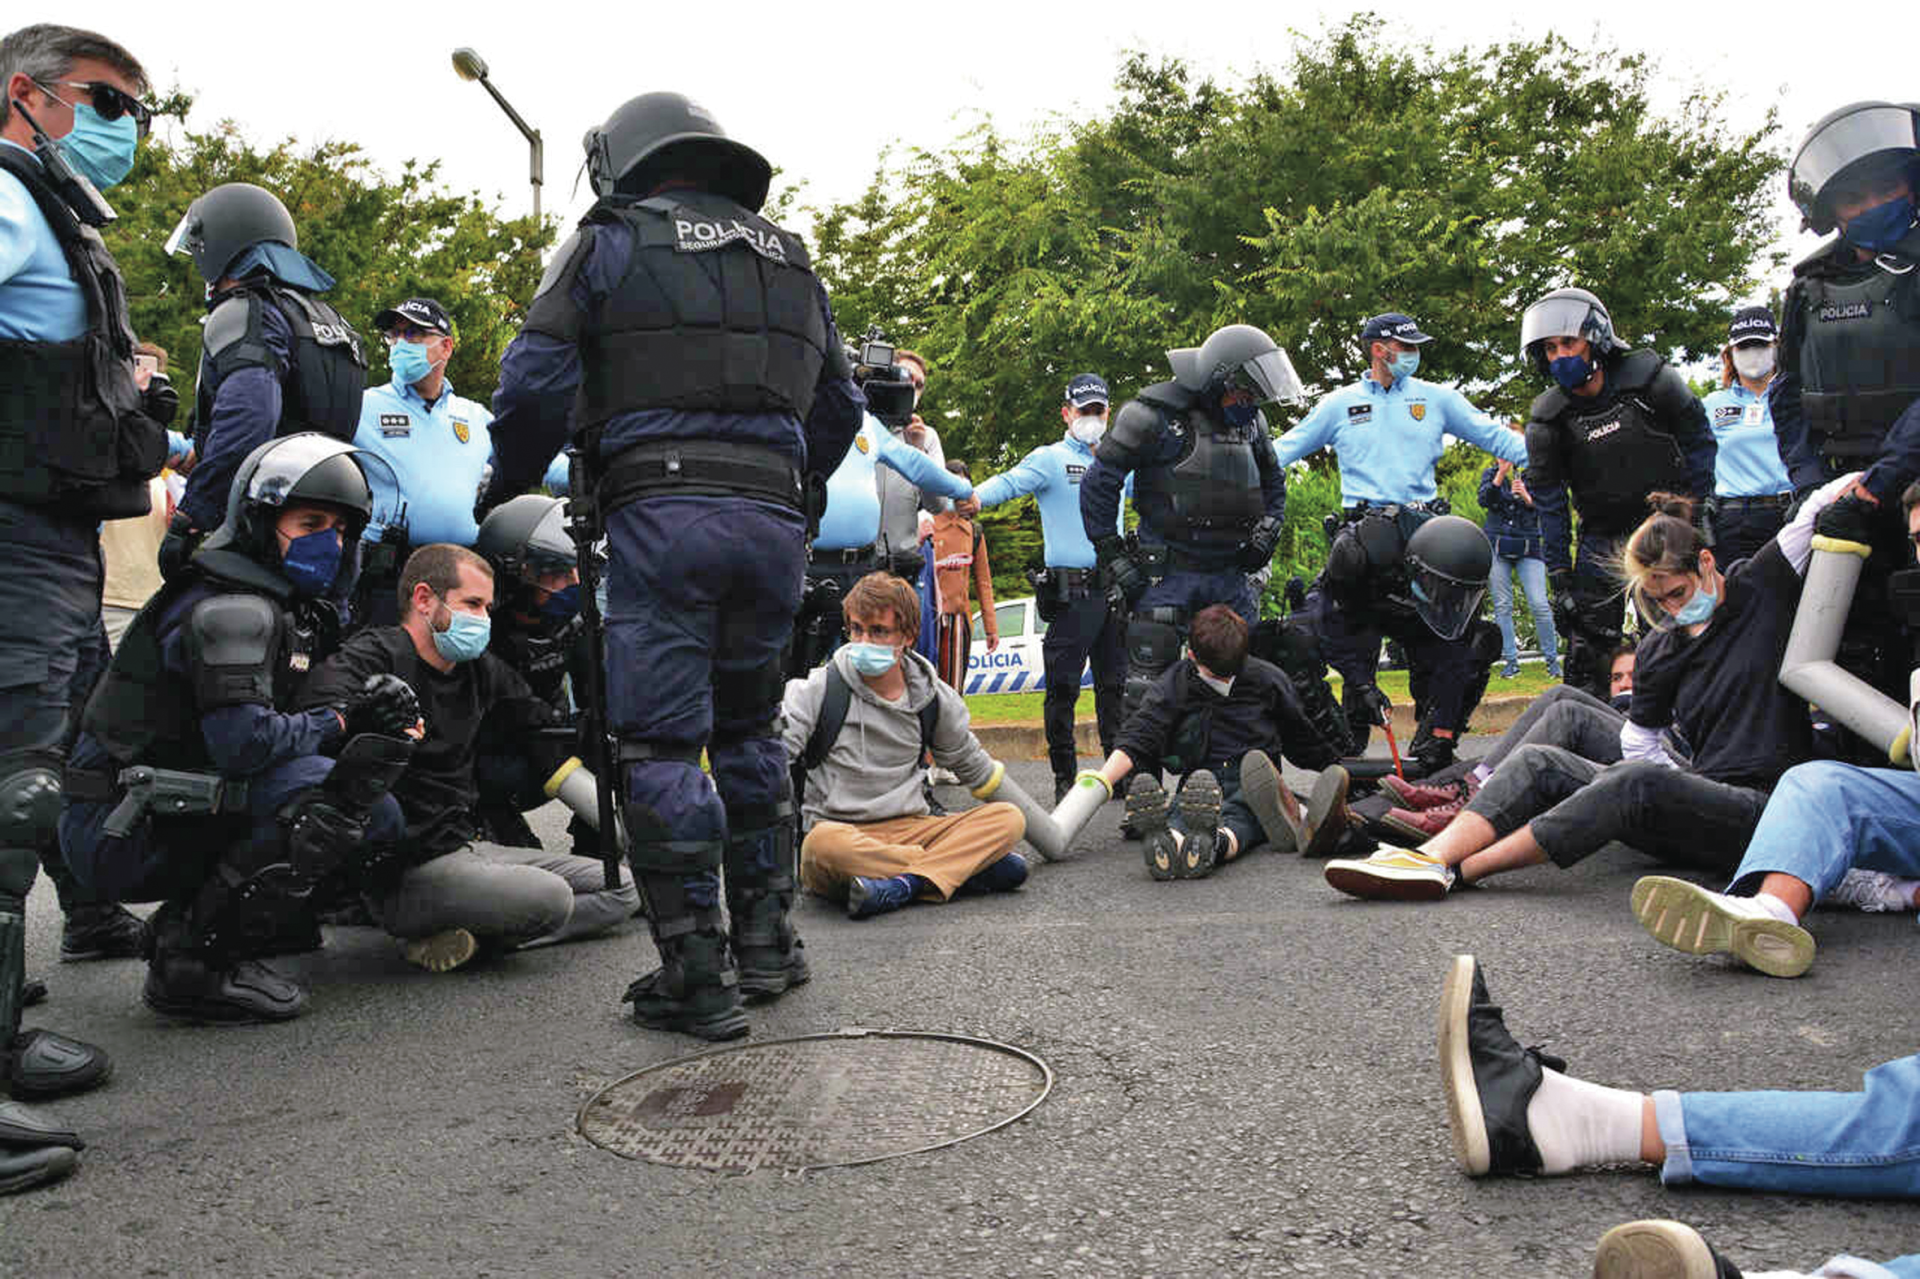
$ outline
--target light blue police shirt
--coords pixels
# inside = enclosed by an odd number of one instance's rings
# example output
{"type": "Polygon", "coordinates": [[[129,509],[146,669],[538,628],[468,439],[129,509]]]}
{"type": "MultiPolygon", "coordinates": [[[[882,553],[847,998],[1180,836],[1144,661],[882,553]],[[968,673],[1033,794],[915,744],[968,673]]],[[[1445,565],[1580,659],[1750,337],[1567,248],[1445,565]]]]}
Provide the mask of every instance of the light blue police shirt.
{"type": "MultiPolygon", "coordinates": [[[[1042,522],[1045,564],[1052,568],[1091,569],[1097,563],[1094,549],[1086,535],[1080,507],[1080,484],[1093,459],[1093,449],[1068,434],[1060,440],[1031,450],[1014,468],[983,481],[975,491],[983,509],[1031,494],[1036,498],[1042,522]]],[[[1131,493],[1132,475],[1128,475],[1126,491],[1131,493]]],[[[1124,508],[1116,530],[1123,530],[1124,508]]]]}
{"type": "Polygon", "coordinates": [[[455,395],[451,383],[443,381],[442,393],[429,408],[416,389],[391,382],[365,390],[354,445],[381,456],[392,468],[407,506],[408,540],[413,547],[444,542],[470,548],[478,534],[473,515],[479,484],[491,457],[490,412],[485,406],[455,395]]]}
{"type": "Polygon", "coordinates": [[[1703,404],[1716,444],[1714,494],[1724,497],[1772,496],[1792,492],[1792,486],[1780,453],[1774,430],[1769,401],[1765,393],[1754,394],[1738,381],[1705,397],[1703,404]]]}
{"type": "Polygon", "coordinates": [[[1330,445],[1338,455],[1343,506],[1431,502],[1437,495],[1434,467],[1444,448],[1443,435],[1452,435],[1519,466],[1527,462],[1524,438],[1493,419],[1455,390],[1410,377],[1397,379],[1392,387],[1383,387],[1368,375],[1356,384],[1329,394],[1301,421],[1274,443],[1277,458],[1286,466],[1330,445]]]}
{"type": "Polygon", "coordinates": [[[908,444],[868,413],[853,444],[827,482],[827,503],[813,547],[817,550],[857,549],[871,545],[879,535],[881,508],[875,467],[885,464],[915,486],[958,499],[973,495],[973,486],[961,477],[945,470],[930,456],[908,444]]]}
{"type": "MultiPolygon", "coordinates": [[[[33,342],[67,342],[85,333],[86,311],[84,296],[72,277],[57,238],[25,186],[11,173],[0,169],[0,339],[33,342]]],[[[31,157],[32,152],[13,143],[0,140],[0,146],[10,146],[31,157]]]]}

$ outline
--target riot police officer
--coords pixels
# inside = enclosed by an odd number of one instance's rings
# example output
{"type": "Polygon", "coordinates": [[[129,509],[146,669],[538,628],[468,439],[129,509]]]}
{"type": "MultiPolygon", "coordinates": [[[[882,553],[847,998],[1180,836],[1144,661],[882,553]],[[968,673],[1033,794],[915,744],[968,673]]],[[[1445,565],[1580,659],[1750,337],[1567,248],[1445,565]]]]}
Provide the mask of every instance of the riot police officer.
{"type": "Polygon", "coordinates": [[[211,189],[193,201],[165,245],[166,252],[189,254],[208,291],[193,422],[197,461],[161,549],[162,572],[177,572],[205,532],[220,521],[237,465],[259,444],[275,436],[313,430],[343,441],[352,441],[359,421],[367,366],[360,336],[320,295],[334,287],[334,278],[299,252],[296,225],[282,202],[270,192],[249,183],[228,183],[211,189]]]}
{"type": "Polygon", "coordinates": [[[1647,515],[1646,498],[1657,491],[1691,495],[1703,510],[1714,483],[1715,443],[1702,407],[1679,372],[1651,350],[1628,350],[1600,299],[1583,288],[1559,288],[1533,303],[1522,316],[1522,353],[1553,386],[1532,401],[1526,435],[1528,467],[1525,478],[1541,519],[1544,551],[1559,627],[1568,640],[1565,682],[1605,698],[1606,656],[1622,641],[1622,602],[1610,568],[1623,541],[1647,515]],[[1576,563],[1569,498],[1581,521],[1576,563]]]}
{"type": "Polygon", "coordinates": [[[706,110],[678,93],[654,92],[628,101],[586,137],[588,174],[600,198],[555,258],[504,361],[492,428],[497,466],[482,505],[489,507],[538,479],[570,428],[593,471],[609,548],[607,717],[619,740],[629,858],[643,889],[662,966],[628,988],[639,1024],[720,1040],[747,1032],[740,995],[773,998],[809,976],[790,918],[795,869],[788,763],[779,733],[783,654],[801,598],[804,563],[803,472],[831,473],[860,429],[864,404],[802,241],[760,216],[772,170],[760,154],[728,137],[706,110]],[[723,863],[732,922],[731,945],[719,902],[723,863]]]}
{"type": "MultiPolygon", "coordinates": [[[[139,62],[120,46],[95,32],[38,24],[0,38],[0,389],[0,662],[0,916],[0,1090],[22,1099],[74,1091],[105,1080],[110,1063],[100,1050],[39,1030],[21,1032],[25,952],[25,902],[42,859],[59,866],[56,831],[72,711],[105,661],[98,523],[150,512],[149,482],[164,462],[167,438],[137,386],[124,283],[97,230],[114,216],[99,193],[127,176],[151,112],[137,100],[149,85],[139,62]]],[[[56,1179],[71,1169],[78,1138],[18,1105],[0,1105],[0,1194],[56,1179]]]]}
{"type": "Polygon", "coordinates": [[[1240,323],[1215,331],[1200,347],[1168,352],[1175,380],[1149,386],[1122,407],[1098,445],[1079,492],[1082,524],[1106,583],[1123,594],[1133,613],[1126,632],[1129,667],[1122,701],[1129,714],[1158,676],[1179,658],[1185,622],[1209,604],[1224,603],[1245,619],[1259,614],[1248,575],[1269,565],[1284,517],[1285,483],[1259,405],[1265,402],[1295,402],[1302,392],[1288,357],[1265,332],[1240,323]],[[1136,550],[1116,533],[1123,483],[1131,472],[1140,520],[1136,550]]]}
{"type": "Polygon", "coordinates": [[[1343,703],[1354,744],[1365,745],[1371,726],[1383,723],[1392,706],[1375,681],[1382,637],[1394,638],[1406,653],[1417,729],[1407,753],[1428,774],[1451,764],[1457,743],[1484,691],[1501,644],[1498,628],[1476,614],[1487,585],[1493,557],[1485,534],[1469,520],[1406,507],[1390,506],[1366,511],[1336,535],[1322,573],[1309,595],[1302,623],[1315,640],[1322,658],[1343,676],[1343,703]]]}
{"type": "Polygon", "coordinates": [[[1817,122],[1802,141],[1789,168],[1789,194],[1814,232],[1840,234],[1797,265],[1784,300],[1779,375],[1769,389],[1774,428],[1795,491],[1804,494],[1829,479],[1856,470],[1865,472],[1847,493],[1820,513],[1817,532],[1874,548],[1858,584],[1839,656],[1840,664],[1896,698],[1905,695],[1908,664],[1886,588],[1886,576],[1907,558],[1896,499],[1920,471],[1920,260],[1920,226],[1916,226],[1915,195],[1920,186],[1920,130],[1912,106],[1861,101],[1838,109],[1817,122]]]}
{"type": "Polygon", "coordinates": [[[198,1022],[231,1023],[284,1020],[299,1015],[307,1002],[303,986],[258,962],[316,884],[376,843],[400,839],[404,819],[386,790],[404,767],[410,746],[402,736],[420,716],[413,692],[398,680],[371,683],[350,703],[303,712],[288,711],[309,669],[337,643],[337,607],[357,573],[359,535],[375,511],[373,473],[385,464],[339,441],[305,433],[261,444],[242,462],[231,484],[226,516],[191,560],[138,615],[86,708],[69,772],[69,806],[60,823],[63,846],[82,881],[123,901],[161,900],[143,1001],[162,1015],[198,1022]]]}
{"type": "Polygon", "coordinates": [[[1036,604],[1048,626],[1043,644],[1045,687],[1043,719],[1057,802],[1073,784],[1078,770],[1074,714],[1083,672],[1091,662],[1097,727],[1104,756],[1112,756],[1120,729],[1125,660],[1125,613],[1114,605],[1098,575],[1096,555],[1080,518],[1080,489],[1107,427],[1110,393],[1104,378],[1085,372],[1068,381],[1060,413],[1066,427],[1063,438],[1030,451],[1017,466],[978,485],[975,496],[981,509],[1032,494],[1038,503],[1043,533],[1043,573],[1032,575],[1036,604]]]}

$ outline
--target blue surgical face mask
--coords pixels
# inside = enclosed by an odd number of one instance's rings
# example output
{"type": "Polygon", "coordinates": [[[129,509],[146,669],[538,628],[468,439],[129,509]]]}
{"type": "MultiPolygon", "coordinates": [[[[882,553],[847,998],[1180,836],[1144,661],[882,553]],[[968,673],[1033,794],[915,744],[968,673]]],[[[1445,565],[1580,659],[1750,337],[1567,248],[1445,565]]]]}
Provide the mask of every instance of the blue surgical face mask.
{"type": "Polygon", "coordinates": [[[449,606],[449,624],[445,630],[431,629],[433,644],[441,657],[456,663],[474,660],[486,652],[490,638],[491,617],[452,610],[449,606]]]}
{"type": "Polygon", "coordinates": [[[112,121],[103,120],[89,103],[82,102],[74,105],[74,127],[65,137],[58,139],[58,145],[73,168],[100,190],[111,188],[123,180],[133,167],[138,139],[138,126],[130,113],[112,121]]]}
{"type": "Polygon", "coordinates": [[[580,607],[580,591],[577,583],[560,590],[551,592],[538,606],[539,616],[555,627],[564,625],[576,616],[580,607]]]}
{"type": "Polygon", "coordinates": [[[1415,350],[1398,353],[1386,363],[1387,370],[1395,380],[1411,377],[1420,366],[1420,352],[1415,350]]]}
{"type": "Polygon", "coordinates": [[[1585,355],[1565,355],[1549,361],[1549,371],[1556,382],[1566,390],[1573,391],[1587,382],[1594,372],[1594,363],[1585,355]]]}
{"type": "Polygon", "coordinates": [[[850,660],[856,671],[863,676],[876,677],[884,674],[898,662],[899,652],[891,646],[867,642],[849,642],[846,646],[850,660]]]}
{"type": "Polygon", "coordinates": [[[338,574],[343,555],[341,535],[336,529],[326,528],[291,539],[282,556],[282,571],[297,593],[311,597],[321,597],[331,588],[338,574]]]}
{"type": "Polygon", "coordinates": [[[1913,226],[1917,208],[1911,196],[1902,195],[1870,208],[1847,221],[1842,232],[1844,238],[1855,246],[1873,253],[1885,252],[1895,248],[1913,226]]]}
{"type": "Polygon", "coordinates": [[[423,343],[402,341],[393,343],[389,350],[389,364],[398,383],[403,386],[412,386],[425,379],[431,374],[433,366],[423,343]]]}
{"type": "Polygon", "coordinates": [[[1686,604],[1677,612],[1673,614],[1673,622],[1678,625],[1691,625],[1705,622],[1709,618],[1717,604],[1717,597],[1703,582],[1686,604]]]}

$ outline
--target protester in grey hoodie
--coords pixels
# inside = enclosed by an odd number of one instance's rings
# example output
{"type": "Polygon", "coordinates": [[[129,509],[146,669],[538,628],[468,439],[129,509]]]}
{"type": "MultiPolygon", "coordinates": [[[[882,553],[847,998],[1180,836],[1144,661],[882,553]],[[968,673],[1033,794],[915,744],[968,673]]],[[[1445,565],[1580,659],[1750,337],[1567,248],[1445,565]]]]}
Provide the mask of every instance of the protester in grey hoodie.
{"type": "Polygon", "coordinates": [[[845,717],[819,765],[808,773],[800,800],[807,833],[801,849],[801,883],[812,893],[847,902],[850,916],[863,919],[921,899],[944,901],[961,892],[1018,888],[1028,875],[1025,860],[1011,850],[1024,833],[1024,817],[1011,803],[989,803],[956,815],[932,815],[922,786],[927,765],[923,750],[923,711],[938,699],[929,754],[971,790],[984,790],[997,778],[999,769],[970,731],[966,703],[912,647],[919,630],[919,599],[912,586],[886,573],[872,573],[854,585],[843,604],[849,640],[826,665],[787,685],[784,703],[786,748],[792,758],[801,759],[836,678],[848,689],[845,717]]]}

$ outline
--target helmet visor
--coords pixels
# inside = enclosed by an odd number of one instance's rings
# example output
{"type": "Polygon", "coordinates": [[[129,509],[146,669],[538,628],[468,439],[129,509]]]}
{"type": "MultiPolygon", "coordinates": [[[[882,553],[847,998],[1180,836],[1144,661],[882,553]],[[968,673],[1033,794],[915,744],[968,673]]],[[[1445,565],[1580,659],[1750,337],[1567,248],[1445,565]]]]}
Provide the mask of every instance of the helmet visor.
{"type": "Polygon", "coordinates": [[[1301,383],[1284,349],[1276,348],[1244,362],[1239,369],[1240,380],[1254,390],[1260,402],[1299,403],[1304,397],[1301,383]]]}
{"type": "Polygon", "coordinates": [[[555,503],[540,520],[526,540],[524,556],[525,572],[532,578],[573,569],[577,562],[576,549],[567,526],[567,502],[555,503]]]}
{"type": "Polygon", "coordinates": [[[1536,302],[1523,314],[1521,348],[1524,355],[1535,343],[1550,337],[1582,337],[1592,310],[1591,304],[1583,299],[1571,297],[1547,297],[1536,302]]]}
{"type": "Polygon", "coordinates": [[[1487,588],[1486,582],[1462,582],[1423,565],[1415,564],[1411,580],[1411,591],[1418,614],[1431,630],[1442,639],[1455,640],[1463,634],[1476,615],[1487,588]]]}
{"type": "Polygon", "coordinates": [[[196,226],[197,222],[192,205],[182,217],[163,245],[163,252],[168,255],[185,255],[191,253],[191,243],[196,237],[196,226]]]}
{"type": "Polygon", "coordinates": [[[266,453],[247,482],[247,497],[260,505],[278,507],[301,501],[317,501],[347,509],[357,523],[366,511],[363,536],[376,539],[390,523],[405,527],[405,504],[395,472],[382,458],[318,433],[287,437],[266,453]],[[365,481],[366,495],[342,488],[339,492],[315,492],[313,483],[305,486],[308,491],[295,493],[310,473],[332,458],[349,457],[365,481]]]}
{"type": "Polygon", "coordinates": [[[1806,140],[1793,160],[1789,177],[1789,196],[1804,215],[1813,219],[1822,200],[1831,198],[1830,184],[1859,162],[1889,152],[1906,152],[1909,162],[1920,142],[1917,137],[1914,111],[1886,104],[1853,112],[1827,124],[1806,140]]]}

